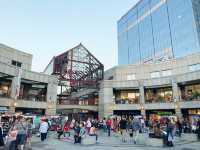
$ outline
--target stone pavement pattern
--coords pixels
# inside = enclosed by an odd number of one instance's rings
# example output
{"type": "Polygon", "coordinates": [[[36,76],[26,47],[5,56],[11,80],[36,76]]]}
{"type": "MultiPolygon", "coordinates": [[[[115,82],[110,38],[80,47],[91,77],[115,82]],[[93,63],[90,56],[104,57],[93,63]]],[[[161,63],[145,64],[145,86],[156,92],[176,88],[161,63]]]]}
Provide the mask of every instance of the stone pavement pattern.
{"type": "Polygon", "coordinates": [[[68,149],[73,150],[114,150],[128,150],[132,149],[139,150],[169,150],[200,150],[200,142],[197,142],[190,140],[194,138],[193,137],[189,138],[187,136],[188,141],[183,140],[178,142],[173,148],[166,148],[149,146],[139,145],[129,144],[131,143],[124,144],[120,142],[120,138],[116,136],[110,137],[105,136],[107,135],[101,135],[99,139],[99,143],[96,145],[87,146],[79,145],[75,145],[71,142],[66,142],[57,140],[55,135],[53,133],[48,139],[48,140],[42,143],[38,140],[41,140],[37,137],[34,137],[33,139],[32,150],[64,150],[68,149]]]}

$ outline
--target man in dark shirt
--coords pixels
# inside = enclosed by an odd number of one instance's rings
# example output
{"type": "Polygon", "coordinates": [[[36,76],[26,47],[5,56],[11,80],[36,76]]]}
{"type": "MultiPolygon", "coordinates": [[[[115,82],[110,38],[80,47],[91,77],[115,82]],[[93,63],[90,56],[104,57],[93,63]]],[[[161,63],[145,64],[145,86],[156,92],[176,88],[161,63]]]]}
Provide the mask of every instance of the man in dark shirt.
{"type": "Polygon", "coordinates": [[[126,134],[127,130],[126,132],[127,126],[127,121],[123,116],[119,123],[120,130],[122,135],[122,142],[126,142],[126,134]]]}

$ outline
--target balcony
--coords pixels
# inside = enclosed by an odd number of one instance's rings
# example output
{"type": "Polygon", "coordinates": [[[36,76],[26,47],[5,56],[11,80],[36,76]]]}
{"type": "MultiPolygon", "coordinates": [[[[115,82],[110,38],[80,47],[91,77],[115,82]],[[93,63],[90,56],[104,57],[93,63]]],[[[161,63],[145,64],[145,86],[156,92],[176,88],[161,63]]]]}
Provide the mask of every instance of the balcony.
{"type": "Polygon", "coordinates": [[[129,98],[128,100],[128,98],[122,99],[115,99],[115,104],[138,104],[139,102],[139,97],[134,99],[129,98]]]}
{"type": "Polygon", "coordinates": [[[47,86],[47,84],[43,83],[37,83],[39,82],[35,83],[34,81],[22,80],[20,87],[20,90],[18,98],[20,100],[32,101],[41,102],[46,102],[47,86]]]}
{"type": "Polygon", "coordinates": [[[181,96],[181,100],[184,101],[200,101],[200,84],[198,83],[194,83],[192,84],[180,85],[181,96]]]}
{"type": "Polygon", "coordinates": [[[11,90],[12,80],[11,79],[7,79],[7,77],[10,77],[2,74],[0,74],[0,79],[1,77],[0,82],[0,97],[3,98],[9,98],[11,95],[11,90]]]}
{"type": "Polygon", "coordinates": [[[145,103],[169,103],[173,102],[172,97],[172,88],[170,87],[168,88],[159,88],[145,89],[145,103]]]}
{"type": "Polygon", "coordinates": [[[138,89],[129,89],[127,90],[114,90],[113,92],[114,94],[115,104],[139,104],[139,102],[140,94],[138,89]]]}

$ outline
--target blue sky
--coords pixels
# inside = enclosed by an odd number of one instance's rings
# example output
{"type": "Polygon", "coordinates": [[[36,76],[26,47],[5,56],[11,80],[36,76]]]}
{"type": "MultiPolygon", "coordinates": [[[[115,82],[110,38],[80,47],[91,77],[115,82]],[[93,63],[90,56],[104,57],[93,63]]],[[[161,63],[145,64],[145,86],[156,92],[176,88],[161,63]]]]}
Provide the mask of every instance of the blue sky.
{"type": "Polygon", "coordinates": [[[7,45],[34,55],[32,69],[35,71],[43,71],[43,70],[53,56],[65,51],[77,45],[81,42],[83,44],[104,64],[106,69],[111,67],[117,65],[117,22],[121,16],[129,10],[138,0],[0,0],[1,9],[0,10],[0,43],[7,45]]]}

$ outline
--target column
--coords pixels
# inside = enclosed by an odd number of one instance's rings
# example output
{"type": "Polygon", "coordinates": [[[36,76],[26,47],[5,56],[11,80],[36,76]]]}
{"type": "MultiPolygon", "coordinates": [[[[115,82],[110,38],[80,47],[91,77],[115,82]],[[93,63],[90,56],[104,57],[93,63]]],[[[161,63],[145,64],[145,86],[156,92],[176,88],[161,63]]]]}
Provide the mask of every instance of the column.
{"type": "Polygon", "coordinates": [[[20,85],[19,78],[17,77],[13,77],[11,87],[11,93],[10,97],[11,97],[9,104],[9,111],[13,113],[15,113],[16,105],[17,107],[17,101],[16,103],[17,99],[17,98],[19,91],[17,90],[21,90],[18,88],[20,87],[19,83],[20,85]]]}
{"type": "Polygon", "coordinates": [[[145,104],[145,95],[143,83],[140,81],[139,84],[140,100],[140,105],[141,109],[140,107],[141,113],[141,115],[145,117],[146,119],[146,115],[145,104]]]}
{"type": "Polygon", "coordinates": [[[105,82],[101,84],[99,94],[99,118],[101,118],[108,117],[108,116],[113,114],[113,110],[115,109],[115,104],[113,100],[113,88],[111,86],[105,85],[108,84],[104,81],[105,82]]]}
{"type": "Polygon", "coordinates": [[[18,82],[18,77],[13,77],[12,81],[11,90],[11,95],[10,95],[12,99],[16,99],[17,90],[18,82]]]}
{"type": "Polygon", "coordinates": [[[142,85],[141,84],[139,88],[140,96],[140,104],[145,104],[145,99],[144,86],[142,85]]]}
{"type": "Polygon", "coordinates": [[[175,102],[179,102],[180,100],[179,92],[179,88],[177,82],[175,78],[173,78],[172,80],[172,84],[173,98],[174,103],[175,102]]]}
{"type": "Polygon", "coordinates": [[[173,98],[174,106],[176,115],[178,116],[176,117],[182,118],[182,115],[180,106],[180,102],[179,89],[177,82],[175,78],[172,79],[172,84],[173,98]]]}
{"type": "Polygon", "coordinates": [[[58,81],[54,79],[51,79],[51,81],[49,81],[47,88],[47,97],[46,95],[47,99],[47,102],[46,115],[55,115],[56,113],[57,95],[58,81]]]}

